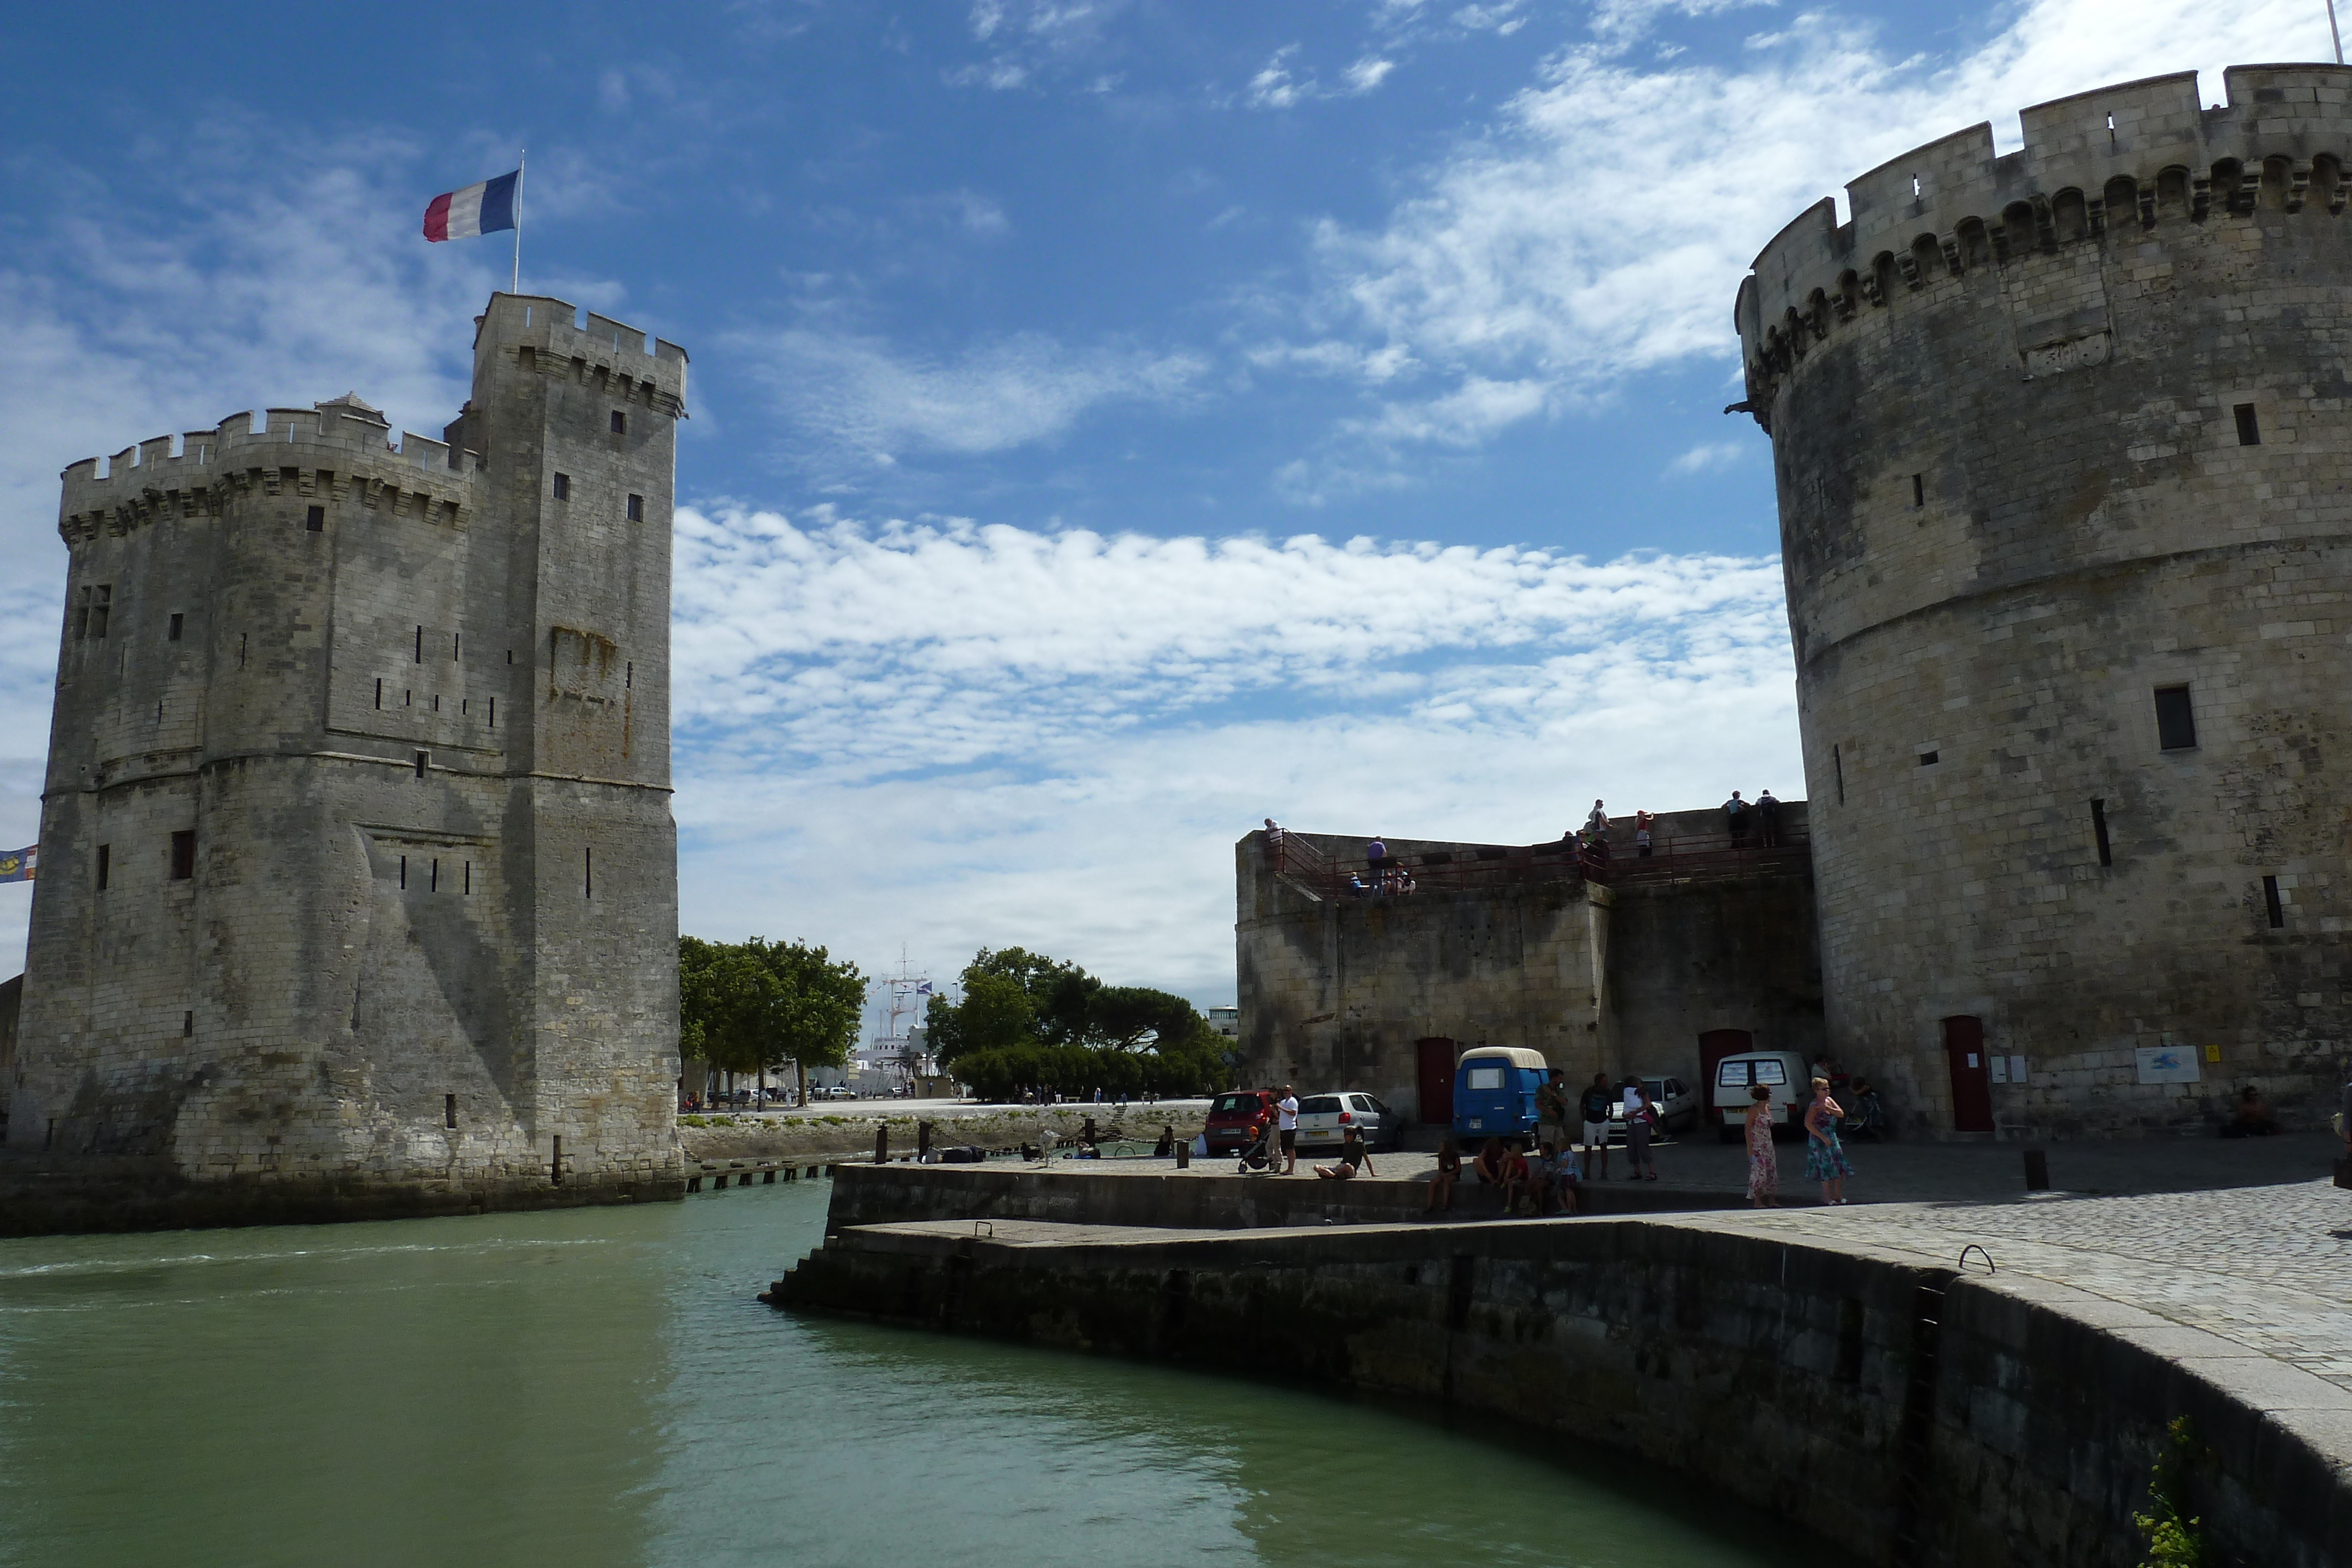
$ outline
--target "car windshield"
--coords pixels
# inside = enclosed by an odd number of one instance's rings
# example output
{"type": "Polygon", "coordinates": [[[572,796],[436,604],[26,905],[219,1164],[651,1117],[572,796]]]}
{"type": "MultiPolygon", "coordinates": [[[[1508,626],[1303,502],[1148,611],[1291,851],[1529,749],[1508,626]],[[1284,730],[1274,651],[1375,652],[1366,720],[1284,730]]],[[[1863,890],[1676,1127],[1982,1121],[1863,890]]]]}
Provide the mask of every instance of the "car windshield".
{"type": "Polygon", "coordinates": [[[1499,1066],[1474,1066],[1468,1070],[1467,1087],[1472,1090],[1500,1090],[1504,1085],[1504,1069],[1499,1066]]]}
{"type": "Polygon", "coordinates": [[[1306,1114],[1338,1112],[1342,1108],[1339,1096],[1335,1095],[1319,1095],[1309,1097],[1301,1103],[1300,1113],[1306,1114]]]}
{"type": "Polygon", "coordinates": [[[1214,1113],[1228,1113],[1256,1111],[1259,1107],[1258,1097],[1254,1094],[1228,1094],[1218,1098],[1213,1109],[1214,1113]]]}

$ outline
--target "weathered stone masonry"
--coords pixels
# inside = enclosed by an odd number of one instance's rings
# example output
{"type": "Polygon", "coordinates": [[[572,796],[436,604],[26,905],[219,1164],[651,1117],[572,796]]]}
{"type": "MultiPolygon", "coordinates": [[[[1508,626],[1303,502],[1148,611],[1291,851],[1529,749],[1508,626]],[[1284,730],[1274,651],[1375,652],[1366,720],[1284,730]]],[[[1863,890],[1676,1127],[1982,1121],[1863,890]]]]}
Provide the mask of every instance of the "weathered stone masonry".
{"type": "Polygon", "coordinates": [[[1765,248],[1736,306],[1753,413],[1772,435],[1811,814],[1830,1040],[1843,1057],[1877,1064],[1925,1127],[2062,1132],[2197,1124],[2251,1080],[2292,1113],[2315,1098],[2351,1032],[2345,758],[2352,742],[2352,70],[2298,65],[2228,70],[2226,105],[2202,109],[2193,72],[2119,85],[2023,110],[2023,148],[1998,158],[1985,124],[1926,145],[1855,180],[1843,225],[1825,199],[1765,248]],[[2203,1082],[2140,1082],[2137,1049],[2184,1051],[2203,1082]],[[1971,1082],[1969,1051],[2028,1070],[2024,1082],[1971,1082]]]}
{"type": "Polygon", "coordinates": [[[188,434],[177,455],[168,436],[65,471],[60,528],[71,556],[17,1062],[8,1090],[10,1147],[67,1156],[153,1156],[195,1185],[364,1209],[479,1202],[566,1202],[680,1190],[672,1097],[677,1061],[675,831],[668,803],[668,611],[675,423],[684,415],[685,352],[557,300],[498,294],[478,321],[472,399],[440,443],[410,434],[394,448],[382,417],[353,397],[188,434]]]}

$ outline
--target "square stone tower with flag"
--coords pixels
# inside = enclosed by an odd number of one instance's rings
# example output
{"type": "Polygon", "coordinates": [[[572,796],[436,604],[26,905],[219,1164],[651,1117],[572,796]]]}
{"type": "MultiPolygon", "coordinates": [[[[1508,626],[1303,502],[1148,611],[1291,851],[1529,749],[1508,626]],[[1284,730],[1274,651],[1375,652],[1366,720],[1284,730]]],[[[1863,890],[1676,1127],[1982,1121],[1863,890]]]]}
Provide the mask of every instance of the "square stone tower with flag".
{"type": "Polygon", "coordinates": [[[679,348],[552,298],[497,294],[478,323],[472,398],[441,439],[401,437],[356,395],[163,438],[64,471],[60,528],[71,552],[17,1059],[6,1089],[10,1147],[143,1166],[199,1208],[326,1217],[670,1196],[681,1189],[673,1098],[677,1064],[675,831],[669,808],[668,633],[673,475],[688,359],[679,348]]]}

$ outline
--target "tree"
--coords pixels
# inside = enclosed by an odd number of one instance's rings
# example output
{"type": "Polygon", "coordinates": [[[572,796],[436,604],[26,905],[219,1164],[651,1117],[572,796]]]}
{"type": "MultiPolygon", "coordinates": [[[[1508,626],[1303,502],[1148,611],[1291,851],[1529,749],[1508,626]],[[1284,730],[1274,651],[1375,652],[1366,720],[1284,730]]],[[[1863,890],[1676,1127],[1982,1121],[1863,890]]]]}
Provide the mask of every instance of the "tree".
{"type": "Polygon", "coordinates": [[[1019,948],[982,949],[961,973],[962,1001],[951,1003],[936,995],[927,1007],[925,1029],[941,1066],[985,1098],[1007,1098],[1028,1087],[1044,1092],[1189,1093],[1223,1086],[1228,1076],[1215,1037],[1199,1013],[1182,998],[1153,988],[1108,986],[1076,965],[1019,948]]]}
{"type": "Polygon", "coordinates": [[[754,938],[735,945],[680,936],[681,1048],[731,1073],[764,1073],[789,1061],[796,1067],[802,1100],[805,1103],[806,1068],[842,1063],[855,1043],[867,984],[855,963],[832,961],[825,947],[754,938]]]}

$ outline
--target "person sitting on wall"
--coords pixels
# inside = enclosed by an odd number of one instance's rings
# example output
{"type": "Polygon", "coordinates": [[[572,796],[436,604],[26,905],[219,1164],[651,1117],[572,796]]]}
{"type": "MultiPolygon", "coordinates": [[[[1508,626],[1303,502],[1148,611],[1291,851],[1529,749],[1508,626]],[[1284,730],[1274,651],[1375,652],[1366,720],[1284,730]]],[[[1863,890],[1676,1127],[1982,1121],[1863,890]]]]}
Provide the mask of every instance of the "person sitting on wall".
{"type": "MultiPolygon", "coordinates": [[[[1507,1145],[1501,1156],[1497,1181],[1503,1190],[1505,1215],[1518,1213],[1522,1200],[1536,1204],[1537,1175],[1525,1155],[1515,1145],[1507,1145]]],[[[1529,1210],[1539,1213],[1539,1206],[1529,1210]]]]}
{"type": "Polygon", "coordinates": [[[1351,873],[1349,891],[1359,896],[1366,895],[1372,892],[1370,884],[1367,883],[1360,874],[1351,873]]]}
{"type": "Polygon", "coordinates": [[[1505,1147],[1500,1137],[1489,1137],[1472,1164],[1473,1176],[1481,1186],[1499,1185],[1502,1181],[1505,1147]]]}
{"type": "Polygon", "coordinates": [[[2255,1085],[2248,1084],[2242,1088],[2231,1116],[2221,1127],[2221,1136],[2229,1138],[2277,1135],[2282,1129],[2255,1085]]]}
{"type": "Polygon", "coordinates": [[[1154,1157],[1166,1158],[1173,1157],[1175,1143],[1175,1137],[1171,1124],[1163,1124],[1163,1131],[1155,1145],[1153,1152],[1154,1157]]]}
{"type": "Polygon", "coordinates": [[[1363,1142],[1360,1128],[1350,1126],[1343,1145],[1339,1163],[1335,1166],[1314,1166],[1314,1173],[1318,1178],[1345,1180],[1354,1178],[1358,1174],[1377,1175],[1371,1165],[1368,1148],[1363,1142]]]}
{"type": "Polygon", "coordinates": [[[1429,1197],[1424,1212],[1433,1212],[1442,1207],[1450,1211],[1454,1189],[1460,1178],[1462,1160],[1454,1139],[1450,1133],[1442,1138],[1435,1166],[1431,1177],[1429,1197]]]}

